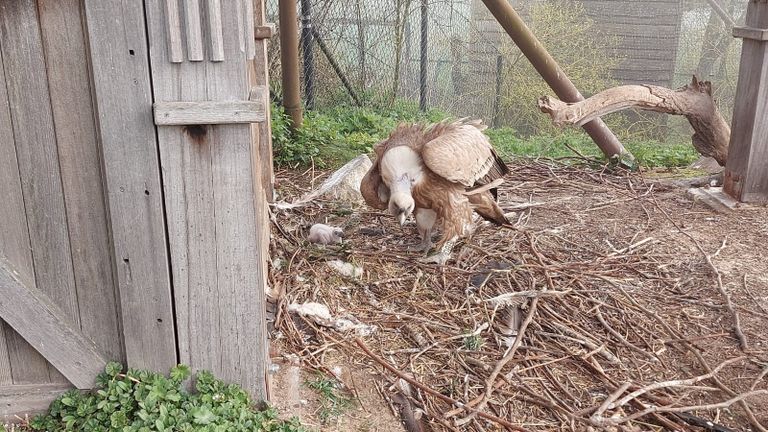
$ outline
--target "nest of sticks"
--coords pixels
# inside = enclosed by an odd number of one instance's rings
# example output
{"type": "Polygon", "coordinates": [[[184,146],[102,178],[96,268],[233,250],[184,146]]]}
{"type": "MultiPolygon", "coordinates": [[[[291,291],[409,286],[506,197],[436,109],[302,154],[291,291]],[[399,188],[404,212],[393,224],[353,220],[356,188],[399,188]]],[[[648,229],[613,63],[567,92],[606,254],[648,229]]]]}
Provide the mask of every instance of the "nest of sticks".
{"type": "MultiPolygon", "coordinates": [[[[411,430],[530,430],[670,430],[691,431],[764,430],[768,417],[767,355],[760,341],[768,316],[757,302],[735,304],[714,261],[728,245],[724,229],[704,238],[689,228],[713,215],[685,198],[682,190],[649,181],[641,175],[551,161],[516,161],[498,194],[501,207],[514,213],[515,229],[502,229],[479,221],[476,233],[453,251],[458,260],[443,267],[419,264],[405,247],[418,241],[415,226],[402,230],[390,216],[364,207],[325,202],[270,214],[273,223],[271,285],[277,305],[273,337],[313,368],[327,371],[323,358],[330,350],[347,354],[350,361],[381,375],[382,391],[411,430]],[[375,333],[338,329],[289,310],[289,306],[306,302],[323,303],[331,313],[375,328],[375,333]],[[305,241],[307,226],[319,222],[341,226],[347,234],[342,245],[318,246],[305,241]],[[343,275],[325,262],[337,259],[363,268],[362,275],[343,275]]],[[[307,191],[309,173],[280,172],[281,193],[290,198],[307,191]]],[[[754,221],[766,216],[762,209],[754,221]]]]}

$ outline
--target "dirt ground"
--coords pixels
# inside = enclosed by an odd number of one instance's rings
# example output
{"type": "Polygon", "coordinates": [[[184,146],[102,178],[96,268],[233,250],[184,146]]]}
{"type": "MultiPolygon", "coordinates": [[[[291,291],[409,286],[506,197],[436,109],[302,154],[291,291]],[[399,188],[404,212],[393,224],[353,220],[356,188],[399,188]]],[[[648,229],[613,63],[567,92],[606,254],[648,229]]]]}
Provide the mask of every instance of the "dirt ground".
{"type": "MultiPolygon", "coordinates": [[[[748,206],[720,213],[690,196],[684,188],[662,180],[678,172],[610,173],[601,168],[540,161],[518,161],[500,190],[499,203],[513,215],[514,230],[478,222],[478,231],[458,249],[458,260],[442,268],[418,263],[404,248],[417,241],[414,225],[401,230],[389,216],[362,206],[323,201],[294,210],[275,210],[270,284],[277,297],[272,351],[277,370],[273,375],[272,400],[284,416],[296,415],[316,431],[402,431],[401,412],[415,412],[412,430],[505,430],[503,420],[525,430],[672,430],[757,430],[768,425],[768,208],[748,206]],[[327,399],[307,384],[321,374],[338,377],[339,394],[347,394],[353,403],[329,419],[321,415],[327,399]],[[289,309],[306,301],[326,305],[331,315],[349,318],[359,331],[335,328],[289,309]],[[346,234],[343,245],[319,247],[305,241],[309,225],[320,222],[342,227],[346,234]],[[516,292],[526,299],[506,308],[517,318],[502,321],[486,303],[516,292]],[[654,406],[698,408],[684,413],[653,413],[621,423],[618,429],[610,421],[654,406]],[[599,408],[616,391],[616,398],[653,383],[664,383],[620,407],[599,408]],[[488,401],[480,404],[487,417],[473,417],[444,399],[475,405],[498,376],[488,401]],[[361,276],[341,276],[325,263],[337,259],[363,268],[361,276]],[[414,380],[420,387],[392,387],[401,382],[384,363],[414,380]],[[513,337],[505,339],[499,321],[511,323],[513,337]],[[518,346],[507,364],[501,362],[515,339],[518,346]],[[724,293],[728,294],[740,322],[736,327],[724,293]],[[736,328],[743,333],[746,346],[741,348],[736,328]],[[361,343],[379,359],[366,354],[361,343]],[[366,325],[376,332],[360,332],[366,325]],[[711,377],[702,377],[718,365],[711,377]]],[[[290,202],[318,185],[328,173],[278,172],[280,199],[290,202]]]]}

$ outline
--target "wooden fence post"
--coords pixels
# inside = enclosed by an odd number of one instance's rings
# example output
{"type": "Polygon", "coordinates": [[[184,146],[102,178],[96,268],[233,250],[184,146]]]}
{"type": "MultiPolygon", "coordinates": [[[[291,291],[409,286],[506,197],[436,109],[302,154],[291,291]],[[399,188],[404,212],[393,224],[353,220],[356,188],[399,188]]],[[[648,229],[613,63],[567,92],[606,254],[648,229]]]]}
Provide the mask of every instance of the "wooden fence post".
{"type": "Polygon", "coordinates": [[[768,203],[768,121],[768,45],[768,0],[749,0],[745,26],[734,28],[733,36],[744,39],[731,133],[730,148],[724,176],[724,191],[739,201],[753,203],[768,203]]]}

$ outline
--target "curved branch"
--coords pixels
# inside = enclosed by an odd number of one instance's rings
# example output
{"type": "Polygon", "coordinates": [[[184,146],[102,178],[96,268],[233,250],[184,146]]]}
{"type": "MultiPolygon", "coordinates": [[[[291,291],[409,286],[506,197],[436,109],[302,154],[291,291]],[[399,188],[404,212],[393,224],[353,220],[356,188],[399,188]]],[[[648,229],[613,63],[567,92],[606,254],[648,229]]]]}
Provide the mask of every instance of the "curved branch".
{"type": "Polygon", "coordinates": [[[700,154],[714,158],[722,167],[726,164],[730,135],[730,127],[717,109],[713,101],[711,83],[707,81],[701,82],[694,76],[691,83],[676,90],[650,85],[628,85],[611,88],[597,94],[583,101],[575,103],[566,103],[548,96],[541,97],[537,102],[541,111],[550,115],[554,123],[559,126],[568,125],[582,125],[604,115],[630,108],[635,108],[662,113],[685,116],[695,131],[692,140],[693,145],[700,154]]]}

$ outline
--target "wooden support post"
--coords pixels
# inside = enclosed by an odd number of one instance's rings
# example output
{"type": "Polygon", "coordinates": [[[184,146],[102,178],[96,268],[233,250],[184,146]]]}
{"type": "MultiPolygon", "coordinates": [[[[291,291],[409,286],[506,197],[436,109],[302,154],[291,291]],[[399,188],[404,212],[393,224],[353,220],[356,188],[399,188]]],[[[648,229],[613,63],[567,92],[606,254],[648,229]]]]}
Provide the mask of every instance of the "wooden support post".
{"type": "Polygon", "coordinates": [[[744,39],[733,117],[729,156],[726,165],[724,180],[724,188],[727,193],[741,202],[758,203],[768,203],[768,133],[768,60],[768,37],[762,37],[768,34],[768,3],[764,0],[749,0],[745,28],[734,28],[734,35],[744,39]]]}
{"type": "Polygon", "coordinates": [[[295,0],[279,0],[280,47],[282,72],[283,102],[284,109],[291,119],[294,130],[302,126],[303,119],[299,74],[299,55],[298,51],[299,45],[298,37],[297,6],[295,0]]]}
{"type": "MultiPolygon", "coordinates": [[[[562,101],[572,103],[584,100],[584,98],[567,76],[555,60],[531,31],[507,0],[482,0],[485,5],[551,88],[562,101]]],[[[582,126],[607,157],[619,157],[621,162],[627,165],[634,165],[632,157],[601,119],[596,119],[582,126]]]]}

